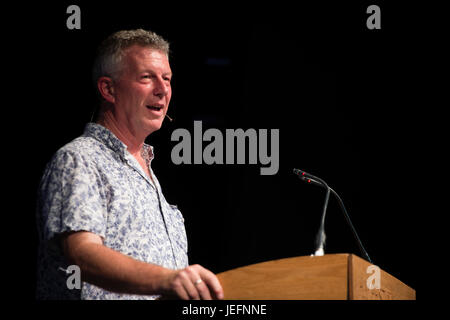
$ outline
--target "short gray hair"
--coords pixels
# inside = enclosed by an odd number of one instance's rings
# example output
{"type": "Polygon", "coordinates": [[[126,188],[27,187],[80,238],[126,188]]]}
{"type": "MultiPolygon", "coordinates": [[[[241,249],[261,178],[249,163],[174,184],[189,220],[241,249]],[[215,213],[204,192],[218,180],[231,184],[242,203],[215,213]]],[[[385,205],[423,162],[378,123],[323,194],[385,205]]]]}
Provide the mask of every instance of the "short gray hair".
{"type": "Polygon", "coordinates": [[[153,32],[141,29],[134,30],[124,30],[116,32],[112,34],[102,42],[98,49],[96,59],[93,68],[93,81],[95,86],[99,78],[103,76],[111,77],[113,80],[117,78],[121,71],[121,61],[124,55],[124,51],[128,48],[134,45],[139,45],[145,47],[149,47],[160,51],[169,56],[169,43],[160,36],[153,32]]]}

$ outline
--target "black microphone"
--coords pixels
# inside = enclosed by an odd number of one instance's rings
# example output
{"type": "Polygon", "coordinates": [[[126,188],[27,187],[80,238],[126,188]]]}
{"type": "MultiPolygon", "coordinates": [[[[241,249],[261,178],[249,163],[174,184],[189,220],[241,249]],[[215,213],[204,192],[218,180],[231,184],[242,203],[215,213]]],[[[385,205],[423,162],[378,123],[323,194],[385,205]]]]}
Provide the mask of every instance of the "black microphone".
{"type": "Polygon", "coordinates": [[[308,183],[316,185],[323,187],[328,187],[326,183],[321,179],[303,171],[299,169],[293,169],[294,174],[298,175],[302,180],[308,183]]]}
{"type": "Polygon", "coordinates": [[[322,252],[325,242],[325,236],[324,225],[326,209],[328,198],[330,191],[335,195],[346,220],[349,225],[356,240],[360,250],[362,254],[366,259],[368,261],[373,264],[358,235],[353,225],[341,198],[333,189],[329,187],[325,181],[317,177],[302,170],[298,169],[293,169],[294,174],[298,176],[307,183],[317,185],[323,187],[327,189],[326,203],[323,211],[321,225],[318,232],[317,239],[317,247],[315,255],[323,255],[323,250],[322,252]]]}

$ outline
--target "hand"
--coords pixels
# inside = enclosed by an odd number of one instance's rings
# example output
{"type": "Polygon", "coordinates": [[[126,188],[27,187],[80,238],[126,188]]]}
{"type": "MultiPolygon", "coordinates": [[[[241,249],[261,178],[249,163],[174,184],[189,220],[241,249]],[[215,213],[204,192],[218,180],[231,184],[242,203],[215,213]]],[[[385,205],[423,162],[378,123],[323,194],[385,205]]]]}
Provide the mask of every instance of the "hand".
{"type": "Polygon", "coordinates": [[[193,299],[196,300],[202,300],[223,299],[223,289],[218,279],[215,274],[200,265],[196,264],[197,265],[192,265],[180,270],[173,270],[168,276],[164,291],[168,292],[171,295],[175,295],[179,298],[185,300],[193,299]]]}

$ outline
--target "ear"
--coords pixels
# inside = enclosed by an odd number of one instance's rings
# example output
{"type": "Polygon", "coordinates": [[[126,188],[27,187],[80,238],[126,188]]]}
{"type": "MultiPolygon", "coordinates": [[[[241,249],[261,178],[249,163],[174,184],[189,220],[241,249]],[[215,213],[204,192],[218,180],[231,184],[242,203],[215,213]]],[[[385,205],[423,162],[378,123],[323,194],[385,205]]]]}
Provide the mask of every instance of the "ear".
{"type": "Polygon", "coordinates": [[[115,103],[115,96],[114,85],[113,81],[110,77],[102,76],[104,77],[100,77],[97,81],[97,86],[99,91],[101,95],[106,101],[111,103],[115,103]]]}

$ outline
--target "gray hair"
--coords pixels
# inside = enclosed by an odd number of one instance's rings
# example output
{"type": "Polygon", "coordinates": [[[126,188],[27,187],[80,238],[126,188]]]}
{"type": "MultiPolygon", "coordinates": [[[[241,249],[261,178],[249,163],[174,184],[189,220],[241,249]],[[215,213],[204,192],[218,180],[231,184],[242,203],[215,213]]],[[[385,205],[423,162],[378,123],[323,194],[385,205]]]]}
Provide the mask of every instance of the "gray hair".
{"type": "Polygon", "coordinates": [[[139,45],[145,47],[149,47],[160,51],[169,56],[169,43],[160,36],[153,32],[141,29],[137,29],[135,30],[125,30],[114,33],[104,40],[98,48],[97,56],[93,68],[93,81],[95,86],[99,78],[103,76],[107,76],[113,79],[117,79],[121,71],[121,61],[124,55],[124,51],[128,48],[134,45],[139,45]]]}

